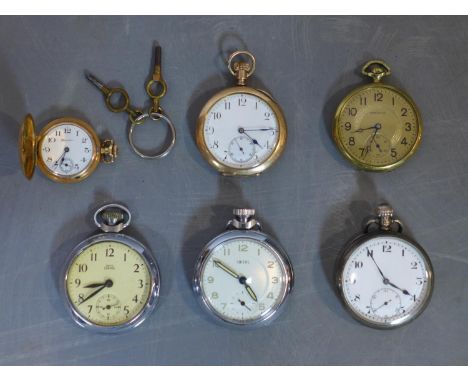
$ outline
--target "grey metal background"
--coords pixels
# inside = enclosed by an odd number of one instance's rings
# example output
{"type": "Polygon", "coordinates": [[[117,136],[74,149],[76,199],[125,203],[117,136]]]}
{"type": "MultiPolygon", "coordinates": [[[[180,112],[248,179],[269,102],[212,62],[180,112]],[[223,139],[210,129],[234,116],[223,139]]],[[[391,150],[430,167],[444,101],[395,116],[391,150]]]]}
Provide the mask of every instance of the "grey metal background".
{"type": "MultiPolygon", "coordinates": [[[[400,364],[468,364],[468,245],[467,106],[468,18],[459,17],[1,17],[0,22],[0,245],[0,364],[400,364]],[[139,329],[117,336],[92,334],[74,325],[67,313],[56,286],[62,264],[71,248],[95,231],[91,219],[94,207],[106,201],[124,201],[134,214],[132,231],[155,252],[162,272],[161,306],[139,329]],[[394,331],[379,331],[359,325],[346,313],[330,285],[334,262],[345,241],[359,230],[362,220],[383,200],[391,203],[413,237],[423,245],[434,263],[436,282],[432,303],[421,317],[409,325],[394,331]],[[288,306],[280,318],[269,327],[247,332],[219,326],[210,321],[196,303],[189,284],[196,255],[207,241],[222,230],[234,206],[255,207],[266,231],[273,234],[288,251],[296,272],[296,284],[288,306]],[[200,156],[193,139],[195,121],[202,104],[216,91],[232,83],[222,59],[232,48],[249,48],[259,62],[252,85],[268,89],[283,107],[289,126],[289,141],[284,154],[273,168],[259,178],[233,179],[219,177],[200,156]],[[371,58],[384,58],[394,70],[389,82],[408,90],[420,108],[425,126],[421,149],[405,166],[390,174],[373,174],[356,171],[338,153],[330,137],[331,119],[338,102],[351,88],[366,81],[358,74],[362,63],[371,58]],[[30,183],[22,176],[17,157],[18,127],[25,113],[31,111],[40,127],[53,118],[69,115],[84,118],[93,124],[101,137],[111,135],[122,147],[116,164],[100,167],[92,177],[78,185],[61,185],[48,181],[38,170],[30,183]],[[88,69],[106,81],[124,84],[137,107],[147,101],[143,86],[150,72],[154,39],[163,46],[163,71],[170,90],[162,103],[177,127],[178,139],[173,153],[159,161],[143,161],[131,151],[126,138],[126,116],[108,112],[99,93],[84,79],[83,70],[88,69]]],[[[146,129],[139,134],[139,141],[162,134],[162,129],[146,129]]]]}

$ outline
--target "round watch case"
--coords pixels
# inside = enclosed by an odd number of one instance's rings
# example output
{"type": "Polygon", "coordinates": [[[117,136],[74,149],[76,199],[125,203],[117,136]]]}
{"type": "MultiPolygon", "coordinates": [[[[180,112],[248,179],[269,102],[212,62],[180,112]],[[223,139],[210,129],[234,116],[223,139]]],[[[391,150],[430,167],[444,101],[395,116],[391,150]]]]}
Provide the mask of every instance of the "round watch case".
{"type": "Polygon", "coordinates": [[[197,123],[196,134],[196,143],[202,155],[207,162],[219,172],[223,175],[232,176],[242,176],[259,175],[273,165],[285,149],[287,140],[287,126],[285,118],[280,107],[276,102],[267,92],[246,86],[235,86],[224,89],[211,97],[201,110],[197,123]],[[204,133],[204,128],[206,119],[212,107],[224,98],[236,94],[248,94],[261,99],[272,109],[278,122],[279,136],[274,148],[268,158],[259,164],[253,167],[241,168],[235,168],[227,165],[217,159],[211,152],[205,140],[204,133]]]}
{"type": "Polygon", "coordinates": [[[193,280],[193,289],[201,306],[216,322],[232,326],[240,327],[244,328],[249,327],[257,327],[264,326],[272,322],[280,314],[284,307],[287,298],[291,292],[294,282],[293,268],[285,251],[278,242],[277,242],[268,235],[258,230],[244,229],[231,229],[220,234],[207,243],[198,257],[196,262],[193,280]],[[248,239],[260,242],[274,252],[282,269],[285,279],[285,288],[278,302],[275,307],[265,312],[256,320],[252,322],[244,323],[240,321],[227,320],[219,315],[210,304],[204,292],[201,284],[202,272],[211,252],[217,247],[227,241],[234,239],[248,239]]]}
{"type": "Polygon", "coordinates": [[[101,160],[107,163],[112,163],[117,156],[118,152],[117,145],[111,140],[106,140],[101,142],[95,131],[91,125],[85,121],[74,118],[68,117],[56,119],[51,121],[42,129],[40,134],[36,136],[34,119],[29,113],[24,119],[20,129],[18,147],[21,166],[24,174],[27,179],[32,179],[37,164],[43,174],[53,181],[61,183],[74,183],[79,182],[85,179],[95,171],[97,166],[101,160]],[[62,124],[69,124],[74,125],[83,130],[90,136],[93,142],[93,153],[89,165],[80,172],[71,176],[62,175],[50,170],[44,162],[41,155],[38,154],[38,150],[40,150],[44,139],[50,130],[62,124]]]}
{"type": "Polygon", "coordinates": [[[287,124],[283,113],[280,107],[270,94],[263,90],[253,88],[245,85],[248,78],[254,73],[256,63],[255,58],[249,51],[235,51],[229,56],[227,64],[229,71],[237,80],[237,86],[229,87],[212,96],[202,109],[198,118],[196,129],[196,143],[202,155],[207,162],[219,172],[223,175],[232,176],[245,176],[258,175],[273,165],[285,149],[287,138],[287,124]],[[204,133],[204,126],[208,115],[212,107],[224,98],[237,94],[247,94],[258,98],[266,103],[274,113],[278,123],[278,139],[270,155],[259,164],[252,167],[240,168],[236,168],[225,164],[214,156],[211,152],[205,140],[204,133]],[[248,57],[247,61],[243,61],[233,62],[237,56],[244,56],[248,57]]]}
{"type": "Polygon", "coordinates": [[[345,246],[338,259],[335,276],[335,285],[341,301],[352,317],[361,323],[374,328],[381,329],[392,329],[407,324],[417,318],[423,312],[430,302],[434,286],[434,276],[432,264],[429,257],[426,252],[419,243],[400,232],[393,232],[379,229],[374,232],[366,232],[359,234],[351,239],[345,246]],[[350,257],[358,247],[370,240],[377,238],[396,238],[400,240],[405,241],[416,248],[421,254],[427,273],[428,292],[419,306],[416,311],[410,311],[404,316],[394,321],[382,324],[369,320],[355,312],[353,308],[347,303],[343,288],[344,287],[343,276],[346,264],[350,257]]]}
{"type": "MultiPolygon", "coordinates": [[[[103,232],[90,237],[81,242],[72,250],[66,263],[61,281],[62,285],[61,289],[66,302],[66,306],[72,318],[79,326],[93,331],[105,333],[120,333],[136,327],[143,323],[148,316],[152,313],[158,303],[160,290],[160,275],[159,268],[155,259],[147,247],[137,240],[127,235],[117,232],[103,232]],[[70,298],[67,290],[68,272],[71,265],[75,259],[77,257],[90,246],[102,242],[115,242],[123,244],[129,247],[139,254],[145,263],[150,274],[151,278],[150,292],[146,304],[137,315],[127,322],[121,325],[105,326],[96,324],[90,321],[79,312],[75,307],[70,298]]],[[[97,213],[107,207],[115,207],[122,208],[127,212],[129,211],[122,206],[117,204],[110,204],[102,207],[95,213],[95,222],[97,213]]],[[[126,223],[116,226],[118,231],[128,226],[130,219],[126,223]]]]}
{"type": "Polygon", "coordinates": [[[339,150],[352,164],[361,169],[371,171],[385,172],[394,170],[402,165],[416,152],[420,145],[421,141],[423,128],[421,115],[419,110],[415,103],[409,94],[400,89],[388,84],[380,82],[383,77],[391,73],[390,68],[382,61],[374,60],[366,63],[362,70],[362,74],[373,78],[374,82],[362,85],[355,88],[343,98],[337,108],[334,116],[332,136],[339,150]],[[379,89],[377,88],[387,89],[397,94],[407,101],[414,111],[417,122],[418,130],[417,138],[410,151],[396,162],[384,166],[379,165],[367,164],[357,160],[349,153],[340,138],[340,134],[341,114],[343,109],[352,98],[364,90],[371,89],[379,89]],[[371,66],[376,64],[382,66],[388,72],[376,73],[370,72],[371,66]]]}

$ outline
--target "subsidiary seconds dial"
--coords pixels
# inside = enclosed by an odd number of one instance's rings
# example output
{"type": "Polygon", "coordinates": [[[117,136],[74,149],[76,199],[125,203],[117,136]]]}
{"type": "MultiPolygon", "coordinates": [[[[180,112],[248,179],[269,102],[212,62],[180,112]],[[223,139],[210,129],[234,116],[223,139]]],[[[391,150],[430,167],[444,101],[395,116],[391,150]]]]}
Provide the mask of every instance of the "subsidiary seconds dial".
{"type": "Polygon", "coordinates": [[[215,158],[228,166],[239,169],[257,166],[268,158],[272,153],[278,141],[279,135],[278,119],[272,109],[265,101],[254,95],[241,93],[237,93],[228,96],[216,102],[208,112],[204,125],[204,137],[207,147],[215,158]]]}

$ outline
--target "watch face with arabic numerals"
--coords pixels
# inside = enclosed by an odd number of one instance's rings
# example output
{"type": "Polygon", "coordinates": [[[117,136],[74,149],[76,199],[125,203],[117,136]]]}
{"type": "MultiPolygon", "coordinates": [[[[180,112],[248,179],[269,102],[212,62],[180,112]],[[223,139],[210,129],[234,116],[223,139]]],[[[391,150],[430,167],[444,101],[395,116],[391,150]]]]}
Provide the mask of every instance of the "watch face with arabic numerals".
{"type": "Polygon", "coordinates": [[[220,172],[229,175],[254,175],[262,172],[276,161],[284,149],[287,135],[285,119],[279,107],[268,94],[258,90],[246,87],[227,88],[213,97],[205,106],[200,114],[197,129],[197,144],[205,159],[220,172]]]}
{"type": "Polygon", "coordinates": [[[238,168],[254,167],[270,156],[278,141],[279,131],[278,121],[274,112],[266,102],[255,96],[243,93],[230,95],[220,100],[209,110],[204,127],[204,136],[210,152],[220,161],[231,167],[238,168]]]}
{"type": "Polygon", "coordinates": [[[97,147],[100,145],[97,136],[89,125],[83,121],[75,119],[66,119],[54,120],[45,127],[40,139],[38,146],[38,156],[39,164],[44,171],[51,174],[56,178],[62,178],[64,179],[73,178],[90,171],[95,167],[98,161],[97,147]]]}
{"type": "Polygon", "coordinates": [[[391,169],[397,164],[401,163],[414,152],[420,140],[421,130],[419,114],[416,107],[410,98],[404,93],[390,86],[381,84],[374,84],[357,89],[343,101],[336,114],[335,138],[340,149],[357,165],[376,170],[381,169],[391,169]]]}
{"type": "Polygon", "coordinates": [[[88,239],[88,243],[81,245],[74,253],[65,273],[65,287],[68,303],[78,323],[83,326],[108,329],[122,328],[138,320],[142,321],[144,313],[148,314],[153,309],[159,289],[159,273],[155,263],[149,259],[138,243],[131,238],[122,234],[106,239],[106,234],[101,234],[99,240],[88,239]]]}
{"type": "Polygon", "coordinates": [[[258,240],[256,236],[231,234],[223,240],[222,239],[208,245],[209,249],[205,251],[197,266],[198,272],[195,279],[195,291],[199,293],[206,308],[219,319],[230,324],[243,325],[256,324],[270,319],[277,313],[280,306],[284,303],[285,299],[291,288],[292,275],[289,263],[277,249],[264,240],[258,240]]]}
{"type": "Polygon", "coordinates": [[[433,286],[433,273],[431,264],[427,255],[421,247],[412,241],[399,235],[387,234],[368,234],[353,242],[344,254],[338,274],[338,285],[343,301],[354,317],[366,325],[381,328],[388,328],[400,326],[417,317],[425,308],[430,298],[433,286]]]}

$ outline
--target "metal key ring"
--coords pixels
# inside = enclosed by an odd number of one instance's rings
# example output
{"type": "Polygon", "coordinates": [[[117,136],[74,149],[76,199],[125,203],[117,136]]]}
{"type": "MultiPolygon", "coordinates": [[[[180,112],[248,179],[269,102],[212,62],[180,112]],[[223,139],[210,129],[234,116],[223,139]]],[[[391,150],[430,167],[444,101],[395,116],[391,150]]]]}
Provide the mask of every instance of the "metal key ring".
{"type": "Polygon", "coordinates": [[[127,92],[122,88],[111,88],[105,97],[106,99],[106,104],[109,110],[116,113],[126,111],[129,106],[129,97],[127,92]],[[115,106],[111,99],[114,95],[118,95],[117,94],[121,95],[123,101],[120,105],[116,103],[115,106]]]}
{"type": "Polygon", "coordinates": [[[162,158],[169,154],[175,143],[176,139],[176,131],[174,126],[171,121],[165,114],[158,112],[152,112],[150,113],[146,112],[135,118],[131,124],[130,129],[128,135],[129,142],[132,148],[136,154],[145,159],[157,159],[162,158]],[[170,144],[161,151],[151,155],[145,154],[138,149],[133,142],[133,134],[135,127],[143,124],[145,120],[149,118],[156,122],[160,121],[162,119],[166,122],[168,126],[170,131],[171,137],[170,144]]]}

